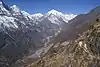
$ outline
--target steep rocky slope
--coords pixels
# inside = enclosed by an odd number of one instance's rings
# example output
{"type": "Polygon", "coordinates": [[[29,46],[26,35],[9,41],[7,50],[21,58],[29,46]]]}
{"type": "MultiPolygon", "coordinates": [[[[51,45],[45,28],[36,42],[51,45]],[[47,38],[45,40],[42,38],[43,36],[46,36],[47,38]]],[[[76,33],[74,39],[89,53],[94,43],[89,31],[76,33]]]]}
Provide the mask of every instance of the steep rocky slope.
{"type": "Polygon", "coordinates": [[[98,15],[98,18],[93,21],[89,24],[89,28],[77,39],[73,41],[66,41],[60,44],[60,43],[55,45],[46,55],[36,62],[28,65],[27,67],[100,67],[100,18],[98,15]]]}

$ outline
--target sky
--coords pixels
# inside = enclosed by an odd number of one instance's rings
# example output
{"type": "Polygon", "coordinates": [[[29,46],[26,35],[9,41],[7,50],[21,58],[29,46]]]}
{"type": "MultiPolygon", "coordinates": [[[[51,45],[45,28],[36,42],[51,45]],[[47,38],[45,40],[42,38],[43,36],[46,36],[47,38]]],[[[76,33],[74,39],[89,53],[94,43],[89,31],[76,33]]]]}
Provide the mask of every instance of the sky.
{"type": "Polygon", "coordinates": [[[37,13],[46,13],[51,10],[54,9],[60,11],[64,13],[70,13],[77,14],[81,14],[89,12],[89,11],[97,6],[100,6],[100,0],[4,0],[5,3],[10,6],[15,4],[16,5],[22,10],[24,10],[32,14],[37,13]]]}

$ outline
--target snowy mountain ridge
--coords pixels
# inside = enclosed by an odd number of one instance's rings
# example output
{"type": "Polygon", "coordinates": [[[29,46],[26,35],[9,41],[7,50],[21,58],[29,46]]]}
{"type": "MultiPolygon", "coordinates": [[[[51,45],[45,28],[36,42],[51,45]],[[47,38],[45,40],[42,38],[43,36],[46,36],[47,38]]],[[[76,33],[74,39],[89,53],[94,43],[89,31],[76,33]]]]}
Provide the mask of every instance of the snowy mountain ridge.
{"type": "Polygon", "coordinates": [[[25,55],[29,55],[34,54],[37,50],[42,48],[43,46],[44,48],[44,44],[48,45],[49,41],[51,41],[54,37],[58,35],[62,29],[62,28],[66,23],[67,25],[67,23],[69,19],[67,19],[65,18],[65,14],[62,13],[55,10],[52,10],[44,14],[39,13],[33,14],[28,13],[27,11],[21,10],[18,6],[14,5],[12,6],[8,6],[5,4],[4,4],[2,0],[0,0],[0,41],[3,43],[0,43],[1,48],[0,46],[1,51],[3,51],[2,53],[5,57],[5,52],[7,53],[6,56],[8,56],[11,52],[11,58],[13,55],[13,59],[9,61],[13,62],[11,61],[16,58],[16,56],[22,57],[23,53],[25,55]],[[14,50],[14,54],[13,52],[14,50]]]}
{"type": "MultiPolygon", "coordinates": [[[[39,17],[40,18],[44,16],[44,18],[50,17],[48,18],[50,19],[51,17],[54,22],[54,20],[58,21],[57,18],[62,18],[66,23],[70,20],[76,17],[78,15],[73,14],[69,13],[71,14],[65,14],[56,10],[53,9],[49,11],[45,14],[37,13],[32,15],[35,17],[39,17]]],[[[57,22],[57,24],[58,24],[58,23],[57,22]]]]}

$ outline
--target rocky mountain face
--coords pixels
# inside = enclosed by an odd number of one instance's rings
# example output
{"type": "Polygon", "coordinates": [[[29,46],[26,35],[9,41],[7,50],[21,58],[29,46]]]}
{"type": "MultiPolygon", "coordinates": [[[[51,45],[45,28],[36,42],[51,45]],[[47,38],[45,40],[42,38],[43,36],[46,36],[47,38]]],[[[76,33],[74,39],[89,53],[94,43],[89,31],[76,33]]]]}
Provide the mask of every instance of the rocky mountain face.
{"type": "Polygon", "coordinates": [[[67,22],[76,16],[77,15],[71,14],[64,14],[55,10],[52,10],[45,14],[37,13],[39,14],[34,14],[32,15],[26,12],[21,10],[20,8],[15,5],[14,5],[10,7],[4,4],[5,3],[1,0],[0,1],[0,63],[1,61],[0,67],[8,67],[14,63],[19,59],[20,59],[25,56],[30,55],[34,53],[36,53],[34,52],[42,47],[44,47],[44,44],[54,37],[58,35],[57,34],[62,30],[63,25],[69,23],[67,22]]]}
{"type": "Polygon", "coordinates": [[[28,67],[100,67],[100,14],[96,16],[98,17],[90,22],[92,23],[89,23],[87,30],[83,33],[82,34],[78,39],[71,41],[73,40],[67,41],[65,41],[61,43],[58,42],[58,44],[56,43],[52,49],[43,57],[37,61],[33,63],[28,65],[28,67]]]}

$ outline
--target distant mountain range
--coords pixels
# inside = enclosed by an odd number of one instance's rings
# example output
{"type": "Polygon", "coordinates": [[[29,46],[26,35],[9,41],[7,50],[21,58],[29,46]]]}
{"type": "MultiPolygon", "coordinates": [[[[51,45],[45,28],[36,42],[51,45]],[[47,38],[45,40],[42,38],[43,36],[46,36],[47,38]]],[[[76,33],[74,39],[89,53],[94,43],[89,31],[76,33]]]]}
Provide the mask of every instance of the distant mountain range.
{"type": "Polygon", "coordinates": [[[89,13],[85,14],[76,15],[74,14],[65,14],[61,12],[54,10],[49,11],[45,14],[38,13],[34,14],[30,14],[27,12],[22,10],[18,7],[15,5],[9,7],[1,0],[0,0],[0,60],[2,60],[1,58],[5,58],[7,60],[3,61],[0,61],[0,67],[9,67],[18,60],[23,58],[24,57],[31,56],[29,55],[35,54],[35,56],[35,57],[39,58],[41,53],[42,52],[43,52],[42,48],[52,47],[52,45],[57,44],[55,43],[62,42],[72,40],[74,40],[78,38],[83,32],[87,30],[89,26],[88,24],[95,20],[99,15],[100,17],[100,6],[97,7],[91,10],[89,13]],[[39,52],[39,55],[36,55],[38,54],[39,52]],[[38,53],[36,54],[34,53],[38,53]]]}
{"type": "MultiPolygon", "coordinates": [[[[7,64],[10,65],[17,61],[19,59],[23,57],[24,56],[30,55],[36,53],[34,52],[42,47],[44,47],[44,44],[50,41],[51,38],[52,40],[52,38],[57,36],[57,35],[62,29],[65,24],[68,24],[68,21],[72,19],[78,15],[70,14],[64,14],[55,10],[52,10],[45,14],[38,13],[36,14],[32,14],[32,15],[24,11],[23,11],[15,5],[14,5],[10,7],[9,7],[1,0],[0,1],[0,43],[1,41],[0,46],[0,55],[1,57],[5,57],[7,61],[7,64]]],[[[5,61],[4,63],[6,64],[5,61]]],[[[2,65],[0,66],[2,67],[2,65]]]]}

